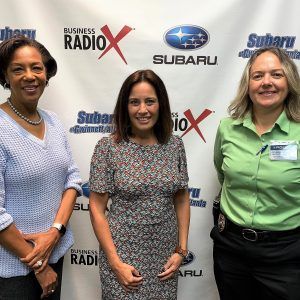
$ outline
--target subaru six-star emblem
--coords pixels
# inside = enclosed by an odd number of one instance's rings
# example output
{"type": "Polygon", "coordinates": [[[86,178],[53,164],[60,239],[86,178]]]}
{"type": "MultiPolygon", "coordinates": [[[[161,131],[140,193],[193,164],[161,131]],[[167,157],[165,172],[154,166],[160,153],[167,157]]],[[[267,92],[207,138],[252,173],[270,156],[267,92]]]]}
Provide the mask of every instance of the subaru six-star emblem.
{"type": "Polygon", "coordinates": [[[193,262],[195,258],[195,256],[193,252],[189,251],[187,257],[183,260],[181,265],[184,266],[189,264],[193,262]]]}
{"type": "Polygon", "coordinates": [[[168,29],[164,35],[164,39],[167,44],[171,47],[181,50],[196,50],[203,47],[208,44],[209,40],[209,35],[207,31],[203,28],[195,25],[181,25],[168,29]]]}
{"type": "Polygon", "coordinates": [[[88,182],[84,182],[82,185],[83,196],[87,197],[88,198],[89,198],[90,192],[89,186],[89,182],[87,181],[88,182]]]}

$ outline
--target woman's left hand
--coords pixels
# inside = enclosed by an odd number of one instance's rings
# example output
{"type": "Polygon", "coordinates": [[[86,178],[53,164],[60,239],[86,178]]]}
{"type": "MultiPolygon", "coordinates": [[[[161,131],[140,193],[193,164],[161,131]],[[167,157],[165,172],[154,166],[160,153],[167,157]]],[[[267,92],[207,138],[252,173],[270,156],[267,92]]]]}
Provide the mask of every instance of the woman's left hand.
{"type": "Polygon", "coordinates": [[[60,233],[54,228],[50,228],[47,232],[44,232],[32,234],[23,234],[23,237],[26,241],[34,243],[34,248],[25,258],[21,258],[22,262],[27,264],[28,267],[33,268],[35,272],[39,272],[43,271],[48,263],[48,261],[53,249],[57,243],[60,237],[60,233]]]}
{"type": "Polygon", "coordinates": [[[176,253],[174,253],[168,260],[166,264],[164,265],[163,269],[164,271],[159,274],[158,273],[158,277],[161,279],[159,280],[166,280],[173,277],[177,271],[178,271],[183,259],[184,258],[180,255],[176,253]]]}

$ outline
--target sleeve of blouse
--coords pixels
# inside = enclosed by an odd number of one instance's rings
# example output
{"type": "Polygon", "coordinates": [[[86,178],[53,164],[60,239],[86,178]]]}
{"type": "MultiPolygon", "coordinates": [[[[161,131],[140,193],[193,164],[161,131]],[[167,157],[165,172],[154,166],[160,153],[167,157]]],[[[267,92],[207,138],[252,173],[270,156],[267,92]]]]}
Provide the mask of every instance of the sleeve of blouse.
{"type": "Polygon", "coordinates": [[[110,139],[106,137],[99,140],[95,147],[94,152],[92,156],[90,168],[90,178],[89,180],[90,190],[99,193],[103,193],[107,192],[112,195],[114,191],[113,176],[113,170],[111,166],[110,155],[111,151],[110,150],[111,145],[110,143],[110,139]]]}
{"type": "Polygon", "coordinates": [[[179,145],[178,144],[179,156],[178,167],[180,176],[179,189],[184,189],[188,188],[188,183],[189,179],[188,176],[187,163],[186,154],[183,142],[181,138],[177,136],[179,145]]]}
{"type": "Polygon", "coordinates": [[[5,229],[6,228],[12,223],[13,223],[13,219],[11,215],[7,213],[5,207],[4,209],[5,195],[5,185],[4,176],[6,164],[5,154],[0,147],[0,231],[5,229]]]}
{"type": "Polygon", "coordinates": [[[70,189],[68,188],[73,188],[77,191],[79,195],[82,195],[82,186],[81,188],[82,182],[79,170],[73,159],[73,157],[70,145],[69,144],[66,136],[65,135],[65,140],[67,151],[69,158],[68,170],[67,175],[65,182],[65,187],[64,185],[65,190],[70,189]]]}
{"type": "Polygon", "coordinates": [[[68,157],[67,174],[64,183],[64,190],[70,189],[71,188],[75,189],[78,193],[78,195],[82,195],[82,187],[81,189],[82,182],[79,170],[73,159],[71,148],[68,141],[67,136],[64,125],[63,124],[55,113],[51,111],[45,110],[41,112],[46,115],[44,116],[47,118],[47,122],[49,122],[50,126],[52,126],[54,131],[53,132],[58,135],[58,136],[62,141],[62,146],[64,146],[66,150],[67,156],[68,157]]]}
{"type": "Polygon", "coordinates": [[[214,149],[214,163],[216,171],[217,171],[218,179],[221,185],[223,184],[224,179],[224,175],[222,170],[223,158],[221,147],[222,145],[221,122],[218,128],[215,140],[214,149]]]}

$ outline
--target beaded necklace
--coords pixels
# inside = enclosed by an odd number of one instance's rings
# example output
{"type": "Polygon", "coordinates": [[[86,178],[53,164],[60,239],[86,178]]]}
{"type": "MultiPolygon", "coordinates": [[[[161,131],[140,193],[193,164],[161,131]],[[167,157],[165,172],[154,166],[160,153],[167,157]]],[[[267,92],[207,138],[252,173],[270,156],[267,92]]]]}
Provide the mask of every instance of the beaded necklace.
{"type": "Polygon", "coordinates": [[[41,124],[41,123],[43,119],[41,115],[40,115],[38,111],[37,112],[40,119],[37,121],[32,121],[20,113],[13,105],[10,100],[10,97],[9,99],[8,97],[7,102],[12,110],[21,118],[30,124],[36,126],[40,124],[41,124]]]}

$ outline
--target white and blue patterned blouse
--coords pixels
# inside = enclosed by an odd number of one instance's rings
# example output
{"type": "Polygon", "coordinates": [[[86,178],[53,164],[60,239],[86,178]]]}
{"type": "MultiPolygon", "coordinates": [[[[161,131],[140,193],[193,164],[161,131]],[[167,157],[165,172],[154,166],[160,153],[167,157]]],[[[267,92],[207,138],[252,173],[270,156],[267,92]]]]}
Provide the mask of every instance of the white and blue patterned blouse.
{"type": "MultiPolygon", "coordinates": [[[[34,233],[46,231],[51,227],[61,202],[62,193],[67,189],[74,188],[81,194],[81,181],[78,168],[73,161],[71,151],[69,147],[63,126],[54,113],[43,110],[38,110],[45,122],[45,135],[43,140],[39,139],[24,129],[0,108],[0,231],[5,229],[13,222],[22,233],[34,233]]],[[[0,277],[9,277],[27,275],[31,270],[19,260],[19,258],[0,245],[0,277]]],[[[52,252],[49,262],[56,263],[67,251],[73,244],[73,235],[68,225],[66,233],[60,240],[52,252]]]]}

